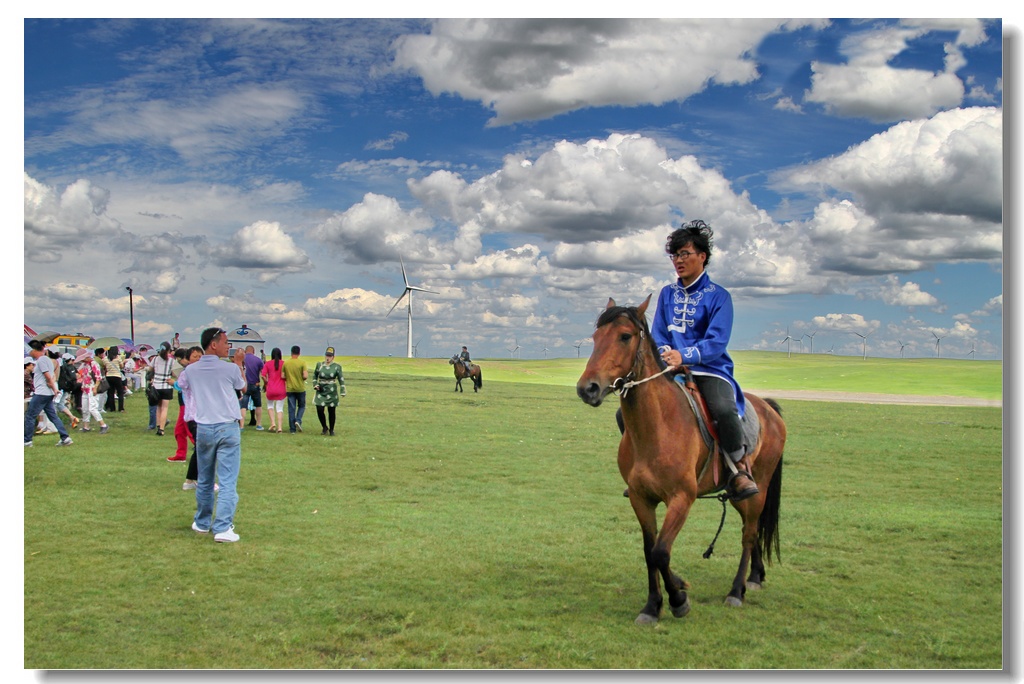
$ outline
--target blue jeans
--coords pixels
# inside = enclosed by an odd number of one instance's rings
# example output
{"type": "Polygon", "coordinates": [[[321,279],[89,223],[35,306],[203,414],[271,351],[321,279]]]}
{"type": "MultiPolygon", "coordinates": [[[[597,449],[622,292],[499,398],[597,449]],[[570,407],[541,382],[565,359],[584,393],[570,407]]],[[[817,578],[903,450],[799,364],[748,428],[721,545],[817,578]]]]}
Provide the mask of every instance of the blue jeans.
{"type": "Polygon", "coordinates": [[[219,533],[231,529],[237,502],[237,480],[240,468],[241,452],[241,431],[238,421],[215,424],[196,424],[196,445],[197,476],[196,497],[197,508],[194,520],[197,527],[219,533]],[[220,486],[219,494],[216,498],[216,518],[213,517],[215,500],[213,488],[215,474],[220,486]]]}
{"type": "Polygon", "coordinates": [[[57,429],[61,439],[69,438],[69,435],[62,422],[57,415],[56,409],[53,402],[55,396],[51,395],[32,394],[25,415],[25,442],[31,442],[35,431],[37,419],[40,413],[44,413],[57,429]]]}
{"type": "Polygon", "coordinates": [[[296,432],[296,423],[301,423],[305,409],[306,399],[306,391],[300,392],[287,392],[288,413],[290,432],[296,432]]]}

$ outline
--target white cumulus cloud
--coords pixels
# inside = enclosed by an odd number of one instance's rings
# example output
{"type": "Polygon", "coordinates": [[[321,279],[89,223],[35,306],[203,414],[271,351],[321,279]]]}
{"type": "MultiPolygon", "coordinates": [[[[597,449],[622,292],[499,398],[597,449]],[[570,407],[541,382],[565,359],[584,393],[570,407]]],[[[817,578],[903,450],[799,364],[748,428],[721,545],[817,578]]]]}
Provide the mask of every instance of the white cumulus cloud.
{"type": "Polygon", "coordinates": [[[630,106],[681,101],[713,84],[734,85],[749,83],[759,77],[758,67],[751,55],[767,35],[808,25],[824,26],[824,20],[704,19],[445,19],[435,22],[429,34],[404,35],[395,41],[395,68],[414,71],[432,94],[453,93],[470,100],[477,100],[496,111],[492,126],[545,118],[586,107],[615,105],[630,106]]]}

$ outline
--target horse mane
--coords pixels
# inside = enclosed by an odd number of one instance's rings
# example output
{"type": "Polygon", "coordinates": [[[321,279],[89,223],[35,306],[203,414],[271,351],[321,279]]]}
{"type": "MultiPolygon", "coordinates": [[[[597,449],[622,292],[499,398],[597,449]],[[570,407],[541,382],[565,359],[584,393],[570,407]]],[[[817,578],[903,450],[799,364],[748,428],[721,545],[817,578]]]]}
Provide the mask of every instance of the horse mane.
{"type": "Polygon", "coordinates": [[[650,351],[660,370],[664,370],[667,367],[661,358],[652,336],[645,316],[640,315],[637,307],[629,307],[616,305],[605,309],[599,316],[595,327],[599,328],[611,322],[621,316],[625,316],[643,332],[645,340],[649,346],[650,351]]]}

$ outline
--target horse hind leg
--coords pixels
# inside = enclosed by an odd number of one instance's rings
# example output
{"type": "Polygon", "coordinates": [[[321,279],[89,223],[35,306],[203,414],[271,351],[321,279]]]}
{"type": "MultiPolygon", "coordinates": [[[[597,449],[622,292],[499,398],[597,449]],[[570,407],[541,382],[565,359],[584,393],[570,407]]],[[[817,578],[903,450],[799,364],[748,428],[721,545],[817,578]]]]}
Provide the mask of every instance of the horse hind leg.
{"type": "Polygon", "coordinates": [[[733,607],[739,607],[743,605],[747,585],[744,578],[751,563],[752,557],[755,551],[757,538],[757,520],[759,512],[754,510],[753,502],[760,500],[760,494],[737,505],[743,518],[742,552],[738,568],[730,590],[725,599],[725,605],[733,607]]]}
{"type": "Polygon", "coordinates": [[[747,591],[757,591],[762,589],[762,585],[765,577],[765,570],[761,550],[758,544],[755,544],[751,552],[750,571],[745,583],[745,587],[747,591]]]}

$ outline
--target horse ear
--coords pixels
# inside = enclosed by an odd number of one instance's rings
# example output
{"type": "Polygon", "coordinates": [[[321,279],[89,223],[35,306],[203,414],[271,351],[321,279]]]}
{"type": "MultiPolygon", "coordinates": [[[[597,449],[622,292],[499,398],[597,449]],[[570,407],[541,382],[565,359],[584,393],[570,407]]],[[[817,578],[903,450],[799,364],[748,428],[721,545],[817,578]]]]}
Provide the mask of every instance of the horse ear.
{"type": "Polygon", "coordinates": [[[653,293],[648,295],[648,296],[641,305],[636,308],[640,316],[644,316],[649,304],[653,293]]]}
{"type": "Polygon", "coordinates": [[[616,306],[615,302],[613,298],[609,298],[606,308],[606,309],[610,309],[616,306]]]}

